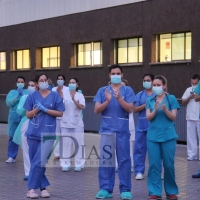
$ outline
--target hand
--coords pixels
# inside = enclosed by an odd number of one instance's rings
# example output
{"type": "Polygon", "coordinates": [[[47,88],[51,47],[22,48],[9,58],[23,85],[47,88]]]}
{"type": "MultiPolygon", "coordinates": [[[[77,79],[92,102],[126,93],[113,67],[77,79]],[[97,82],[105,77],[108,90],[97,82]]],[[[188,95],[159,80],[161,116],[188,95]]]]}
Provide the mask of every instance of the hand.
{"type": "Polygon", "coordinates": [[[118,100],[120,97],[120,90],[118,89],[113,93],[115,94],[115,98],[118,100]]]}
{"type": "Polygon", "coordinates": [[[189,97],[190,99],[194,99],[195,95],[194,92],[191,92],[189,97]]]}
{"type": "Polygon", "coordinates": [[[40,111],[42,111],[46,113],[48,110],[48,109],[44,107],[41,103],[37,101],[37,103],[36,108],[40,111]]]}
{"type": "Polygon", "coordinates": [[[23,94],[23,88],[19,88],[17,89],[18,93],[18,96],[22,96],[23,94]]]}
{"type": "Polygon", "coordinates": [[[76,91],[70,91],[70,94],[73,101],[75,96],[76,91]]]}
{"type": "Polygon", "coordinates": [[[196,102],[200,100],[200,95],[196,94],[194,94],[194,98],[196,102]]]}
{"type": "Polygon", "coordinates": [[[112,97],[112,91],[108,92],[108,87],[105,91],[106,100],[109,102],[111,101],[112,97]]]}
{"type": "Polygon", "coordinates": [[[63,94],[62,87],[59,87],[58,85],[57,90],[57,91],[61,97],[62,98],[63,98],[63,94]]]}
{"type": "Polygon", "coordinates": [[[161,107],[162,110],[165,111],[167,110],[166,105],[167,104],[163,104],[161,107]]]}
{"type": "Polygon", "coordinates": [[[157,100],[154,106],[156,111],[158,110],[159,106],[159,102],[157,100]]]}

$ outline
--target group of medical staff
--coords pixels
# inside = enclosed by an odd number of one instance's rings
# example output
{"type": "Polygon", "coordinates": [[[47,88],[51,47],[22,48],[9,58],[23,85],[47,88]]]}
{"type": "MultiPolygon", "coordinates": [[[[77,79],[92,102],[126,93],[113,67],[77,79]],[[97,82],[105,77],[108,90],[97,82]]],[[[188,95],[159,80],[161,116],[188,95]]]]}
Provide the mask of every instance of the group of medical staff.
{"type": "MultiPolygon", "coordinates": [[[[141,78],[144,89],[135,95],[134,91],[128,85],[127,80],[123,79],[123,72],[121,66],[117,65],[112,65],[109,69],[109,76],[110,80],[109,84],[99,89],[93,100],[95,104],[94,111],[97,114],[101,113],[101,123],[99,131],[101,135],[100,148],[100,160],[98,176],[99,178],[99,191],[96,195],[96,199],[104,199],[113,197],[113,191],[115,179],[115,171],[118,171],[120,183],[119,187],[121,199],[132,199],[131,188],[131,172],[134,172],[136,180],[142,180],[145,170],[145,164],[146,152],[148,152],[149,162],[149,167],[147,181],[149,193],[149,199],[162,199],[162,180],[161,173],[162,167],[161,163],[163,162],[164,172],[164,186],[167,199],[177,200],[178,189],[175,179],[174,161],[177,135],[175,130],[174,123],[179,105],[175,97],[167,93],[167,79],[161,75],[155,76],[151,74],[146,74],[141,78]],[[138,122],[135,130],[133,112],[138,112],[138,122]],[[108,159],[108,146],[111,155],[108,159]],[[132,144],[135,139],[135,145],[132,144]]],[[[73,137],[77,141],[79,146],[84,146],[84,129],[82,109],[85,109],[85,99],[82,93],[79,89],[79,81],[75,78],[71,78],[65,87],[65,76],[60,73],[57,77],[57,86],[49,90],[48,77],[46,74],[42,73],[33,80],[29,81],[29,87],[25,89],[25,79],[22,75],[16,78],[16,89],[10,91],[7,96],[6,102],[9,107],[8,130],[9,139],[8,146],[8,158],[7,163],[11,163],[15,162],[18,150],[18,145],[22,145],[25,173],[24,180],[28,180],[28,189],[27,197],[32,198],[38,198],[39,196],[34,189],[41,189],[40,197],[51,197],[46,188],[50,183],[45,175],[45,166],[50,156],[53,148],[54,152],[54,160],[60,160],[61,167],[63,172],[69,171],[71,166],[70,158],[73,139],[68,139],[73,137]]],[[[75,166],[74,171],[81,172],[84,167],[85,160],[80,147],[75,157],[75,166]]]]}
{"type": "MultiPolygon", "coordinates": [[[[65,154],[70,152],[72,144],[65,138],[70,137],[74,137],[78,145],[84,145],[84,126],[82,118],[82,110],[85,106],[85,99],[83,95],[80,91],[78,93],[79,84],[77,78],[71,78],[69,81],[68,87],[65,86],[65,76],[61,74],[57,76],[57,82],[58,86],[49,91],[48,78],[46,74],[42,73],[33,80],[29,81],[27,89],[24,89],[25,85],[25,78],[22,76],[17,77],[16,82],[16,89],[10,91],[6,98],[6,104],[10,107],[8,121],[8,133],[9,137],[8,146],[8,156],[7,163],[14,163],[18,152],[18,146],[22,145],[25,175],[23,180],[28,180],[28,187],[27,198],[38,198],[39,196],[35,191],[36,188],[41,190],[40,196],[44,198],[50,197],[50,195],[46,188],[50,184],[46,176],[45,177],[46,164],[51,155],[52,149],[56,146],[54,152],[56,160],[58,156],[62,158],[61,165],[63,171],[68,171],[70,168],[70,164],[64,165],[71,162],[65,154]],[[63,148],[60,156],[58,149],[62,141],[63,148]]],[[[80,155],[79,151],[76,156],[75,171],[80,171],[83,169],[85,160],[80,155]]]]}

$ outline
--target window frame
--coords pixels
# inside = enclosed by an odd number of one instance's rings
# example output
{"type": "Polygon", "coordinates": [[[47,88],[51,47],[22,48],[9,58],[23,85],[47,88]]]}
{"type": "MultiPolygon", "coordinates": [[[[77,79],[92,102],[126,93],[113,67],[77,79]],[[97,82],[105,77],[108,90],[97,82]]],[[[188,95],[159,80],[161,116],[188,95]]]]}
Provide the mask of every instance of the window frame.
{"type": "Polygon", "coordinates": [[[182,32],[178,32],[168,33],[164,33],[155,35],[156,37],[156,47],[155,52],[156,56],[155,61],[159,63],[165,63],[172,62],[181,61],[179,62],[184,61],[191,61],[192,57],[192,31],[184,31],[182,32]],[[173,48],[172,39],[174,34],[184,34],[184,59],[174,59],[173,61],[172,57],[173,53],[172,46],[173,48]],[[171,58],[171,61],[159,61],[161,60],[160,56],[161,58],[161,35],[165,35],[163,34],[171,34],[171,56],[170,54],[171,58]],[[191,55],[190,59],[186,59],[186,36],[187,38],[186,34],[189,33],[191,34],[191,55]]]}
{"type": "Polygon", "coordinates": [[[115,57],[115,63],[122,65],[141,64],[143,63],[143,37],[132,37],[128,38],[121,38],[116,40],[115,43],[115,54],[114,59],[115,57]],[[138,55],[137,56],[137,60],[138,62],[128,62],[129,57],[128,54],[129,56],[129,51],[128,40],[130,40],[131,39],[137,39],[137,51],[138,55]],[[127,62],[123,63],[119,63],[118,61],[119,55],[119,41],[122,40],[126,40],[127,42],[126,50],[127,52],[127,59],[126,57],[127,62]],[[139,48],[141,46],[142,46],[142,62],[139,62],[140,54],[139,51],[140,53],[139,48]],[[140,43],[140,38],[142,41],[142,45],[139,45],[140,43]]]}
{"type": "Polygon", "coordinates": [[[7,67],[6,64],[7,64],[6,59],[6,51],[0,51],[0,55],[1,53],[5,53],[5,69],[2,69],[1,65],[2,65],[1,59],[0,62],[0,71],[5,71],[7,67]]]}
{"type": "Polygon", "coordinates": [[[75,54],[74,58],[76,67],[95,67],[102,66],[103,60],[103,42],[101,41],[94,41],[92,42],[87,42],[74,44],[75,54]],[[79,45],[83,45],[83,53],[87,52],[85,51],[86,47],[86,44],[90,44],[91,45],[90,58],[90,63],[92,64],[88,65],[86,63],[86,59],[84,55],[83,57],[83,65],[80,65],[79,62],[79,45]],[[100,43],[100,63],[98,64],[94,64],[94,44],[96,43],[100,43]]]}

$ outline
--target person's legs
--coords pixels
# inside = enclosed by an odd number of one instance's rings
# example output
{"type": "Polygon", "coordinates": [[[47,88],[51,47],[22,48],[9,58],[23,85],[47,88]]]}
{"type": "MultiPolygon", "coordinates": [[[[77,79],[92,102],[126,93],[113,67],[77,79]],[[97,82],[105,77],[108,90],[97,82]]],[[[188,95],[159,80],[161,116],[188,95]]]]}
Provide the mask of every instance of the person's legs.
{"type": "Polygon", "coordinates": [[[160,168],[161,158],[161,150],[160,143],[156,142],[154,142],[147,140],[148,157],[149,163],[149,168],[148,172],[147,183],[150,197],[151,196],[155,195],[157,196],[161,196],[162,194],[162,184],[160,168]]]}
{"type": "Polygon", "coordinates": [[[98,176],[99,180],[99,184],[100,190],[105,190],[110,193],[114,192],[113,191],[114,184],[115,180],[115,151],[114,153],[115,147],[115,134],[109,135],[105,134],[101,134],[100,149],[100,163],[98,176]]]}
{"type": "Polygon", "coordinates": [[[12,123],[9,130],[9,135],[10,137],[8,143],[8,158],[10,158],[15,159],[18,153],[18,145],[12,141],[13,139],[13,138],[15,131],[17,128],[19,124],[19,122],[15,122],[17,123],[12,123]]]}
{"type": "Polygon", "coordinates": [[[61,154],[60,157],[60,164],[62,168],[69,168],[71,165],[71,160],[70,162],[72,155],[71,150],[74,137],[73,134],[74,130],[69,128],[61,128],[62,135],[60,143],[61,149],[62,156],[61,154]]]}
{"type": "Polygon", "coordinates": [[[56,141],[59,140],[59,139],[61,135],[61,130],[60,123],[61,119],[56,119],[56,132],[57,140],[55,141],[54,146],[56,144],[54,151],[54,155],[57,159],[60,155],[59,150],[60,150],[60,146],[59,148],[60,144],[60,141],[56,141]]]}
{"type": "Polygon", "coordinates": [[[169,141],[161,143],[163,161],[164,171],[164,186],[166,194],[167,195],[174,194],[178,194],[178,188],[175,179],[175,173],[174,162],[176,146],[176,140],[174,139],[169,141]]]}
{"type": "Polygon", "coordinates": [[[130,133],[128,132],[117,132],[116,135],[116,151],[118,163],[118,172],[120,184],[119,186],[120,190],[120,193],[124,192],[128,192],[131,191],[131,168],[130,149],[130,143],[129,141],[130,137],[130,133]]]}
{"type": "Polygon", "coordinates": [[[145,163],[147,148],[146,140],[146,136],[147,132],[145,131],[138,131],[137,129],[136,133],[134,149],[134,156],[133,154],[134,160],[134,174],[137,175],[139,173],[144,174],[145,168],[145,163]]]}
{"type": "Polygon", "coordinates": [[[74,136],[75,138],[78,143],[78,151],[75,157],[75,167],[76,167],[80,168],[79,167],[83,168],[84,167],[85,159],[85,155],[84,140],[84,128],[82,127],[78,128],[75,128],[74,131],[74,136]]]}
{"type": "Polygon", "coordinates": [[[197,140],[196,129],[196,125],[195,121],[189,120],[187,120],[187,146],[188,160],[192,160],[196,158],[197,156],[197,140]]]}

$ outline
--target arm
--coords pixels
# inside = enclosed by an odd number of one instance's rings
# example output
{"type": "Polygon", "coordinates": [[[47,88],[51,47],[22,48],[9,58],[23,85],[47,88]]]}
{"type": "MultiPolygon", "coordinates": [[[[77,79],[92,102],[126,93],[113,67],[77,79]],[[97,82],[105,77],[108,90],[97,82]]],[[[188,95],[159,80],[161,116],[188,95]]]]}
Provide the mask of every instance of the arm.
{"type": "Polygon", "coordinates": [[[133,103],[128,103],[125,101],[120,97],[116,99],[119,101],[117,102],[119,102],[123,109],[130,113],[132,113],[134,108],[134,107],[133,103]]]}
{"type": "Polygon", "coordinates": [[[107,100],[105,102],[101,104],[102,103],[97,102],[95,103],[94,112],[95,114],[99,114],[100,113],[106,108],[109,103],[107,100]]]}
{"type": "Polygon", "coordinates": [[[72,99],[74,103],[77,107],[80,111],[81,110],[85,107],[77,101],[73,98],[74,99],[72,99]]]}
{"type": "Polygon", "coordinates": [[[6,102],[7,106],[11,107],[16,105],[19,101],[20,97],[19,99],[20,95],[19,97],[18,92],[16,92],[13,90],[9,92],[6,98],[6,102]]]}
{"type": "Polygon", "coordinates": [[[157,112],[158,108],[158,106],[159,102],[157,101],[154,106],[155,108],[156,109],[152,112],[151,113],[149,108],[147,109],[146,110],[146,117],[148,121],[151,121],[155,116],[157,112]]]}
{"type": "Polygon", "coordinates": [[[175,121],[177,112],[177,109],[175,109],[171,111],[170,111],[167,109],[163,111],[165,112],[165,113],[170,120],[175,121]]]}
{"type": "Polygon", "coordinates": [[[146,104],[145,104],[138,106],[134,106],[134,109],[133,109],[135,113],[139,112],[145,109],[146,104]]]}
{"type": "Polygon", "coordinates": [[[191,94],[188,98],[184,99],[182,99],[182,103],[183,105],[187,105],[188,104],[190,100],[194,98],[194,94],[191,94]]]}
{"type": "Polygon", "coordinates": [[[36,109],[34,109],[30,111],[26,111],[26,115],[28,119],[32,119],[35,115],[38,115],[36,114],[40,111],[39,110],[35,108],[36,109]]]}
{"type": "Polygon", "coordinates": [[[196,94],[194,94],[194,98],[196,102],[200,101],[200,95],[196,94]]]}

